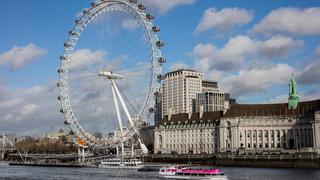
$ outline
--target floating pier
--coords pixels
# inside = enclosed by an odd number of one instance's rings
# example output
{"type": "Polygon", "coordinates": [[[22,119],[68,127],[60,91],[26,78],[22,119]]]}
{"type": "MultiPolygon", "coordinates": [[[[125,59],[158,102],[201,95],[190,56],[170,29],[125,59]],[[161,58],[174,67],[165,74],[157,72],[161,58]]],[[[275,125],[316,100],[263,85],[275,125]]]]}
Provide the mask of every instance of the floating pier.
{"type": "Polygon", "coordinates": [[[13,161],[8,164],[11,166],[31,166],[48,167],[68,167],[73,168],[88,167],[87,165],[79,163],[70,162],[66,163],[53,161],[13,161]]]}
{"type": "Polygon", "coordinates": [[[12,161],[8,164],[11,166],[33,166],[50,167],[71,167],[76,168],[83,167],[87,167],[87,165],[86,164],[77,162],[78,161],[62,162],[61,161],[54,159],[35,159],[37,160],[19,161],[12,161]]]}

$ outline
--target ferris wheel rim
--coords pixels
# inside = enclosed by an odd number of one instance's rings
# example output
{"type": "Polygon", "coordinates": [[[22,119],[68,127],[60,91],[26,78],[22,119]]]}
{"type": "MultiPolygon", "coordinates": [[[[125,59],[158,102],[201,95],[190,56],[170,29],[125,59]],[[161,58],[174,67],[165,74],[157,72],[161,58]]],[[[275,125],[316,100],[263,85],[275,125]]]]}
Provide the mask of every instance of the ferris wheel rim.
{"type": "MultiPolygon", "coordinates": [[[[98,139],[83,128],[77,119],[74,112],[73,112],[69,95],[69,79],[70,57],[74,51],[74,49],[82,33],[91,22],[93,20],[100,15],[108,11],[108,7],[117,6],[120,8],[123,6],[129,8],[125,10],[132,12],[127,12],[123,9],[115,9],[114,10],[122,11],[132,16],[134,12],[139,19],[140,26],[144,29],[144,33],[147,37],[150,57],[151,61],[151,79],[149,85],[149,90],[139,114],[139,120],[134,124],[138,126],[143,122],[144,118],[150,115],[149,108],[154,108],[154,95],[159,91],[162,74],[162,68],[163,58],[161,54],[161,46],[164,43],[157,37],[158,27],[152,24],[153,15],[152,19],[148,19],[148,14],[150,18],[150,14],[145,12],[145,6],[136,4],[136,1],[132,0],[99,0],[91,4],[91,7],[83,11],[83,13],[81,17],[75,21],[75,25],[71,31],[69,31],[69,36],[67,41],[64,45],[64,50],[60,58],[61,62],[60,68],[58,69],[59,77],[59,81],[57,85],[59,88],[59,95],[58,99],[61,105],[61,111],[64,115],[66,124],[70,127],[71,131],[79,138],[84,141],[90,146],[106,146],[114,144],[111,139],[98,139]]],[[[127,135],[128,137],[133,135],[134,131],[130,131],[127,135]]]]}

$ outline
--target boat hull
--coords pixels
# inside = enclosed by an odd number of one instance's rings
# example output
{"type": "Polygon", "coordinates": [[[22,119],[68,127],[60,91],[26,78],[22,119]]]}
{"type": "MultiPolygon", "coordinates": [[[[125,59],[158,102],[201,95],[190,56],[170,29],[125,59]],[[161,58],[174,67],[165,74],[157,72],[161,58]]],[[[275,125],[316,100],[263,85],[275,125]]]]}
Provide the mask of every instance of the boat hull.
{"type": "Polygon", "coordinates": [[[200,180],[198,179],[203,180],[228,180],[227,176],[213,177],[204,177],[188,176],[182,176],[172,175],[174,176],[170,175],[166,175],[162,176],[159,176],[167,179],[189,179],[200,180]]]}
{"type": "Polygon", "coordinates": [[[99,168],[112,169],[139,169],[144,167],[142,166],[132,167],[122,166],[124,167],[120,166],[99,166],[99,168]]]}
{"type": "Polygon", "coordinates": [[[208,180],[228,180],[227,176],[224,173],[218,169],[198,169],[182,167],[178,167],[170,166],[172,167],[161,168],[159,171],[159,176],[168,179],[181,179],[208,180]]]}

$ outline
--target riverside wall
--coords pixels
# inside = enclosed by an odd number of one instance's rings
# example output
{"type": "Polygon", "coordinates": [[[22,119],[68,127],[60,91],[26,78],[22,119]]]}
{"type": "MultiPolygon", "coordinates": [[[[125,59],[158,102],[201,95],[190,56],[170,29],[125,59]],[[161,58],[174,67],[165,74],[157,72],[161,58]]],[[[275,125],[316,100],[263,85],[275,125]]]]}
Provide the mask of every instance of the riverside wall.
{"type": "Polygon", "coordinates": [[[320,169],[320,158],[316,155],[283,155],[249,156],[228,156],[206,155],[151,155],[145,158],[145,162],[163,163],[186,164],[190,164],[188,163],[194,164],[216,166],[224,166],[245,167],[258,167],[281,168],[305,168],[320,169]]]}

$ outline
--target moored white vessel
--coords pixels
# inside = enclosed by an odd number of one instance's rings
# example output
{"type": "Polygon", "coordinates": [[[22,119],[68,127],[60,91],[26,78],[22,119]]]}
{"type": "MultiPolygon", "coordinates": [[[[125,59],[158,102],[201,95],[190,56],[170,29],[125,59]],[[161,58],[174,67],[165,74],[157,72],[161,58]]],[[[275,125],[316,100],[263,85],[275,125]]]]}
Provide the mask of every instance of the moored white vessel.
{"type": "Polygon", "coordinates": [[[212,180],[228,180],[227,176],[221,170],[217,169],[198,169],[187,167],[182,167],[184,168],[178,167],[172,167],[174,166],[170,167],[161,168],[159,172],[159,176],[164,178],[173,179],[193,179],[212,180]]]}
{"type": "Polygon", "coordinates": [[[129,158],[131,159],[113,158],[115,159],[108,159],[103,161],[99,164],[99,168],[109,168],[126,169],[138,169],[143,167],[143,164],[141,160],[139,159],[135,159],[129,158]]]}

